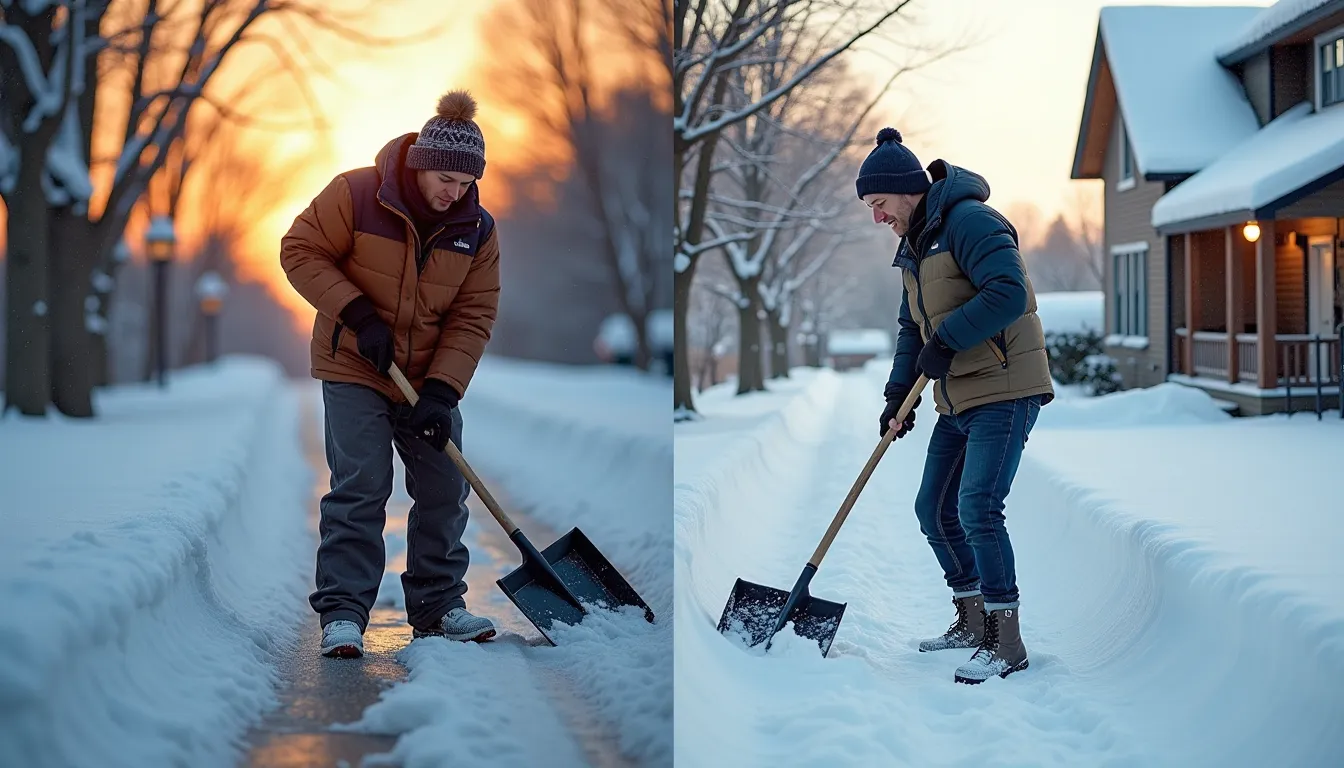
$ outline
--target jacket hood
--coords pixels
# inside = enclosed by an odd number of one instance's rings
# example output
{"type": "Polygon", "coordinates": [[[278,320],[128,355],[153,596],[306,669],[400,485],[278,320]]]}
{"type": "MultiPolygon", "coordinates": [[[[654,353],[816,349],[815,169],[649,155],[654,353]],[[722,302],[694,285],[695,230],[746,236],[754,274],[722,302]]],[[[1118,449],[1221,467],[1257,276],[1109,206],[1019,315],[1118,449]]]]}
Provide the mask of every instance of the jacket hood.
{"type": "Polygon", "coordinates": [[[986,202],[990,194],[990,188],[985,178],[977,173],[939,159],[929,164],[927,168],[933,182],[922,203],[925,209],[924,223],[917,233],[915,243],[903,238],[903,248],[898,248],[892,266],[909,268],[914,265],[911,260],[920,258],[914,254],[922,253],[929,234],[939,231],[947,214],[958,204],[967,200],[986,202]]]}
{"type": "Polygon", "coordinates": [[[945,216],[956,205],[967,200],[986,202],[990,194],[988,182],[979,174],[938,159],[927,166],[933,183],[926,195],[926,222],[915,244],[917,252],[923,252],[923,242],[930,233],[939,231],[945,216]]]}
{"type": "Polygon", "coordinates": [[[405,215],[410,216],[409,208],[402,198],[397,170],[410,144],[414,142],[418,134],[408,133],[393,139],[385,144],[376,155],[375,164],[380,181],[377,196],[402,211],[405,215]]]}
{"type": "Polygon", "coordinates": [[[938,158],[927,167],[933,182],[927,195],[927,215],[932,229],[956,204],[969,199],[985,203],[990,195],[990,188],[984,177],[972,171],[951,164],[938,158]]]}
{"type": "Polygon", "coordinates": [[[408,133],[390,140],[380,149],[375,158],[375,162],[380,178],[385,181],[393,175],[397,165],[404,156],[407,147],[417,139],[418,133],[408,133]]]}

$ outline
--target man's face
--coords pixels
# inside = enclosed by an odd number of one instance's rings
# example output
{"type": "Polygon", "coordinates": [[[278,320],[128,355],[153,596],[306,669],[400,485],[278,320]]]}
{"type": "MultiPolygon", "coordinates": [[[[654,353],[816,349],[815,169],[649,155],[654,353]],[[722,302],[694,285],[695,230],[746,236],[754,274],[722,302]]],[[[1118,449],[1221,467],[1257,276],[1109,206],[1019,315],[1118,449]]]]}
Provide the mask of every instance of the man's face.
{"type": "Polygon", "coordinates": [[[874,223],[888,225],[897,236],[904,237],[910,229],[912,215],[922,195],[873,193],[864,196],[862,201],[873,210],[874,223]]]}
{"type": "Polygon", "coordinates": [[[446,212],[450,206],[464,195],[475,180],[472,175],[462,172],[418,170],[417,175],[418,186],[425,199],[436,212],[446,212]]]}

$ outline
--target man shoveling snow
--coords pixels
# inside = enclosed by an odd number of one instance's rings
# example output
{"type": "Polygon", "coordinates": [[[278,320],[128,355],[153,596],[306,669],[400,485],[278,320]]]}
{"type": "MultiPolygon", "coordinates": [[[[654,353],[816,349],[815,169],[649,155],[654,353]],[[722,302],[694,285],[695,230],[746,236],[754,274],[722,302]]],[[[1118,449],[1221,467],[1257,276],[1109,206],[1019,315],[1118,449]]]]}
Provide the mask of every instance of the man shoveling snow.
{"type": "Polygon", "coordinates": [[[469,485],[443,449],[449,439],[460,448],[462,421],[458,406],[490,339],[500,292],[499,249],[492,216],[479,204],[477,183],[485,168],[484,139],[474,119],[476,104],[466,92],[447,92],[421,132],[393,139],[377,154],[376,165],[339,174],[296,219],[282,242],[281,263],[292,285],[317,310],[311,347],[312,376],[322,381],[327,459],[332,475],[332,489],[322,500],[316,586],[309,603],[321,617],[324,655],[357,658],[385,565],[383,530],[393,479],[393,446],[407,469],[407,490],[413,500],[408,522],[406,571],[401,578],[414,637],[437,635],[460,641],[487,640],[496,633],[492,621],[468,613],[463,599],[469,554],[461,539],[467,522],[469,485]],[[413,409],[387,373],[396,362],[420,395],[413,409]]]}
{"type": "Polygon", "coordinates": [[[939,417],[930,438],[922,482],[915,503],[917,517],[951,588],[957,618],[945,634],[920,643],[920,651],[975,648],[972,658],[955,671],[955,681],[973,684],[1028,668],[1027,652],[1020,633],[1013,550],[1004,524],[1003,509],[1027,440],[1041,407],[1055,397],[1034,295],[1011,223],[987,204],[989,185],[977,174],[936,159],[926,171],[895,129],[884,128],[856,178],[857,194],[873,211],[875,223],[888,225],[901,239],[893,265],[903,269],[903,286],[896,354],[885,391],[886,405],[880,418],[880,435],[893,428],[900,438],[914,427],[914,408],[900,425],[894,419],[921,372],[930,380],[939,417]]]}

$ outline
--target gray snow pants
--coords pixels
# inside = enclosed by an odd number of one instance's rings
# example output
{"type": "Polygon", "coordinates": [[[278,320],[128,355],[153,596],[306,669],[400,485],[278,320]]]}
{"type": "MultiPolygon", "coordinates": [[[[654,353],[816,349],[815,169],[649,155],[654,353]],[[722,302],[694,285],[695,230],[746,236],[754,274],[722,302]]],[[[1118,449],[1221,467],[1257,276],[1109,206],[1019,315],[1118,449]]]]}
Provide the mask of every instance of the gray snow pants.
{"type": "MultiPolygon", "coordinates": [[[[320,615],[322,627],[335,620],[349,620],[366,628],[386,564],[384,539],[385,507],[394,487],[392,452],[394,445],[406,468],[406,488],[413,501],[408,518],[406,570],[401,576],[409,622],[415,629],[428,630],[451,608],[463,607],[469,554],[461,540],[468,518],[469,486],[450,458],[413,434],[407,426],[412,407],[404,403],[397,406],[379,392],[363,385],[323,381],[322,386],[325,415],[326,456],[331,474],[330,491],[321,500],[320,542],[316,560],[316,591],[310,595],[310,605],[320,615]]],[[[460,412],[454,408],[450,440],[461,449],[462,423],[460,412]]]]}

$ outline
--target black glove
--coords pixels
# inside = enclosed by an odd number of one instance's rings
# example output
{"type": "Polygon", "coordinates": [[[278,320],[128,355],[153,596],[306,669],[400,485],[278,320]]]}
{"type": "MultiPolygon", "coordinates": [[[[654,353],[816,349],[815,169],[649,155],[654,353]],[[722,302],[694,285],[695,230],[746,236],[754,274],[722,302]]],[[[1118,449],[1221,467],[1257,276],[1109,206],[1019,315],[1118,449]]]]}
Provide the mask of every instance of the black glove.
{"type": "Polygon", "coordinates": [[[371,301],[365,295],[360,295],[350,302],[341,313],[341,320],[356,334],[358,351],[365,358],[383,375],[387,375],[394,358],[395,343],[392,331],[382,320],[371,301]]]}
{"type": "Polygon", "coordinates": [[[410,418],[410,427],[416,435],[430,444],[437,451],[443,451],[450,437],[452,411],[456,408],[460,400],[460,396],[452,386],[440,380],[434,379],[427,379],[421,389],[418,400],[412,411],[410,418]]]}
{"type": "Polygon", "coordinates": [[[956,352],[946,345],[935,331],[929,342],[925,343],[918,357],[916,364],[917,370],[922,373],[930,380],[937,380],[947,375],[956,352]]]}
{"type": "MultiPolygon", "coordinates": [[[[889,384],[884,391],[887,403],[880,418],[880,425],[879,436],[884,437],[890,428],[890,421],[895,419],[901,406],[909,393],[909,388],[889,384]]],[[[899,439],[912,430],[915,422],[916,411],[922,399],[922,395],[917,397],[910,411],[904,421],[900,423],[894,437],[899,439]]]]}

